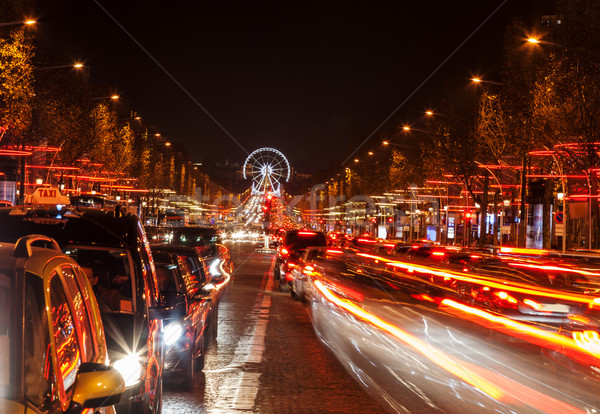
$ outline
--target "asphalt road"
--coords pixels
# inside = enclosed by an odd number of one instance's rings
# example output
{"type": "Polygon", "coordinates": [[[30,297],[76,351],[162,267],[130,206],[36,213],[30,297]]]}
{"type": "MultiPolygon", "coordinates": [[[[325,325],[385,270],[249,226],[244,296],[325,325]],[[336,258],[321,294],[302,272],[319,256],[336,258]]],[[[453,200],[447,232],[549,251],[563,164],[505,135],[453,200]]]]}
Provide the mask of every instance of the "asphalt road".
{"type": "Polygon", "coordinates": [[[233,282],[220,305],[219,314],[219,327],[217,341],[207,352],[203,373],[197,376],[192,392],[178,392],[165,386],[163,412],[167,414],[202,413],[314,413],[382,412],[381,408],[345,370],[335,357],[318,339],[313,328],[306,305],[292,300],[289,293],[279,292],[272,278],[273,255],[255,253],[255,246],[251,244],[235,243],[230,246],[236,269],[233,276],[233,282]]]}

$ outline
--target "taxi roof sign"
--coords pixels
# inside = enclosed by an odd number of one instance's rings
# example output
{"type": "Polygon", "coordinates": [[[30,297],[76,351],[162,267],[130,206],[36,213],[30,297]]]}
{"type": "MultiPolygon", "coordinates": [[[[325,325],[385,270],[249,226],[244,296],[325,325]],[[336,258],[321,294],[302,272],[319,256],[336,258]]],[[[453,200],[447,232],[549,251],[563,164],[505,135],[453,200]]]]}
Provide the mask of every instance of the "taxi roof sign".
{"type": "Polygon", "coordinates": [[[54,187],[48,186],[44,186],[36,189],[33,194],[25,196],[25,204],[34,205],[44,204],[45,205],[70,205],[70,200],[68,196],[62,195],[59,189],[54,187]]]}

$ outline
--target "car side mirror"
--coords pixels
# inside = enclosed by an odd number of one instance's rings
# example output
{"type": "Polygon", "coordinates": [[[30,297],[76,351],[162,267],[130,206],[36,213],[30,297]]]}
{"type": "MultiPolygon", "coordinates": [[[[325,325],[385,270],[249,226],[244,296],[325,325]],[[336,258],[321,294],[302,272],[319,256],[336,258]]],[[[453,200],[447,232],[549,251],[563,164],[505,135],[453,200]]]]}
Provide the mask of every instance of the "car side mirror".
{"type": "Polygon", "coordinates": [[[71,404],[66,413],[69,414],[80,414],[84,409],[93,408],[98,408],[116,404],[120,401],[121,395],[125,390],[125,383],[121,374],[114,368],[110,366],[98,363],[84,363],[80,365],[75,381],[71,404]]]}
{"type": "Polygon", "coordinates": [[[182,293],[174,291],[161,291],[159,294],[159,306],[149,307],[149,319],[176,319],[186,314],[186,304],[185,297],[182,293]],[[167,297],[167,295],[171,295],[171,297],[167,297]]]}
{"type": "Polygon", "coordinates": [[[194,298],[197,300],[203,300],[208,301],[212,300],[212,292],[216,289],[215,285],[211,283],[206,283],[202,288],[200,292],[194,298]]]}

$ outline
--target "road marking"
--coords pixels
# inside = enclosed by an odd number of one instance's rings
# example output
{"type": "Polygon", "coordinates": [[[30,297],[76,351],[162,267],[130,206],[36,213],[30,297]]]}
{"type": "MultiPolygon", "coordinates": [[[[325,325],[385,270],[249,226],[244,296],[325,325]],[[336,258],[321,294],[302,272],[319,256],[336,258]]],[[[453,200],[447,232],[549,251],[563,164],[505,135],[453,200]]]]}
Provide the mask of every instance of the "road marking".
{"type": "Polygon", "coordinates": [[[227,377],[219,387],[219,394],[216,400],[218,405],[209,411],[213,413],[221,413],[225,410],[252,411],[254,407],[259,386],[260,372],[252,372],[256,368],[248,364],[257,364],[261,362],[266,348],[265,340],[271,304],[271,295],[273,287],[273,280],[271,276],[275,262],[273,259],[269,271],[265,272],[257,299],[247,319],[248,325],[251,326],[248,333],[242,336],[237,344],[233,359],[228,367],[214,371],[221,372],[231,370],[227,377]]]}

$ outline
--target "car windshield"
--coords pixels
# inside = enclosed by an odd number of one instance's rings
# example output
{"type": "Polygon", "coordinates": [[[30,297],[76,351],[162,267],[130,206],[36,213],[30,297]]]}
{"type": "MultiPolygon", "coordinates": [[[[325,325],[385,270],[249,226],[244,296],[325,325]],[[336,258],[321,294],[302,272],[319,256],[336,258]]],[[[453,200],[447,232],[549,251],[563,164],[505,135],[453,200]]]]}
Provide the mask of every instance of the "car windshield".
{"type": "Polygon", "coordinates": [[[173,239],[172,243],[177,244],[181,244],[187,246],[214,246],[221,242],[217,230],[210,228],[198,228],[190,227],[188,228],[180,228],[175,230],[173,234],[173,239]]]}
{"type": "Polygon", "coordinates": [[[288,248],[299,250],[305,249],[310,246],[326,246],[327,244],[326,236],[322,233],[305,231],[298,232],[291,232],[287,233],[284,239],[284,245],[288,248]]]}
{"type": "Polygon", "coordinates": [[[120,312],[129,313],[133,312],[133,289],[131,260],[126,251],[121,249],[94,248],[73,246],[69,246],[63,251],[78,262],[88,277],[98,300],[102,312],[120,312]]]}

